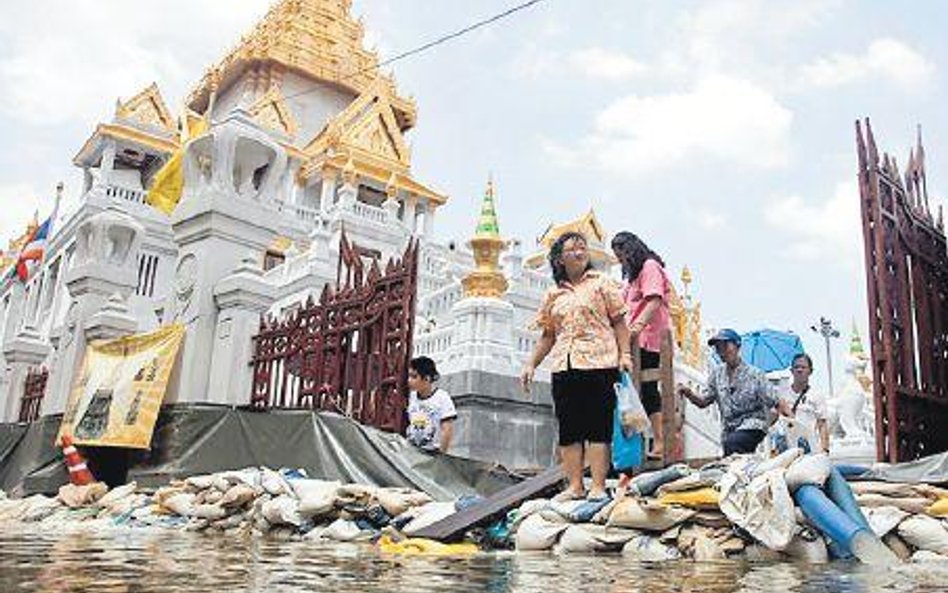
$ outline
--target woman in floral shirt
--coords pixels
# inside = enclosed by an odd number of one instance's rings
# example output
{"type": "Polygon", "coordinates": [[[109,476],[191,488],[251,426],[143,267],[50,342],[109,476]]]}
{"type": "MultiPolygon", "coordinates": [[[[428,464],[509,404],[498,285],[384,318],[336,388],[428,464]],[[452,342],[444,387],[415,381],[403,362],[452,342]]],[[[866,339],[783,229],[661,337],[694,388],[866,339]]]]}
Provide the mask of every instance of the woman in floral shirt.
{"type": "Polygon", "coordinates": [[[560,236],[550,249],[548,257],[556,286],[547,292],[534,323],[544,331],[521,377],[524,389],[528,391],[536,368],[550,354],[552,361],[552,392],[559,429],[560,458],[569,482],[569,488],[558,497],[562,500],[576,499],[584,497],[582,477],[585,462],[589,463],[592,475],[589,499],[605,498],[605,479],[609,468],[615,398],[613,385],[618,381],[619,369],[629,371],[631,367],[629,330],[625,321],[626,307],[617,283],[593,269],[588,257],[586,240],[581,234],[569,232],[560,236]]]}

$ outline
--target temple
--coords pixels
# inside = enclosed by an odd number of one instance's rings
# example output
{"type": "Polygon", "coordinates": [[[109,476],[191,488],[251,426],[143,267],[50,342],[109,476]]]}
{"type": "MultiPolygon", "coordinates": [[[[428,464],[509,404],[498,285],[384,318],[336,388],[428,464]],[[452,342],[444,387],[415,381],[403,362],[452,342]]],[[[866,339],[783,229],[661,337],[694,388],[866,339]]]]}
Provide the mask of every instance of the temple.
{"type": "MultiPolygon", "coordinates": [[[[112,119],[97,126],[72,159],[84,176],[77,209],[57,219],[43,256],[25,282],[6,274],[0,284],[0,422],[35,422],[71,414],[70,396],[88,344],[180,324],[186,334],[162,404],[180,406],[275,404],[257,393],[273,386],[261,383],[260,333],[278,326],[265,320],[295,318],[361,283],[379,282],[402,258],[417,257],[416,294],[408,299],[414,318],[394,317],[411,330],[411,354],[432,356],[442,369],[442,385],[454,396],[460,414],[454,453],[516,467],[542,467],[554,461],[555,429],[547,375],[529,397],[521,393],[516,377],[539,337],[529,324],[551,279],[544,252],[563,231],[578,230],[589,238],[595,266],[615,272],[607,233],[591,210],[573,222],[549,225],[536,244],[536,253],[524,257],[522,241],[501,234],[503,205],[514,200],[488,182],[468,241],[436,241],[433,229],[449,197],[413,174],[407,134],[417,123],[417,108],[378,67],[378,57],[363,47],[363,26],[350,15],[350,0],[279,0],[239,44],[205,74],[188,95],[184,112],[174,114],[155,83],[116,105],[112,119]],[[168,213],[152,204],[157,177],[177,158],[181,163],[180,199],[168,213]],[[343,261],[357,279],[341,283],[343,261]]],[[[691,273],[685,267],[672,304],[677,379],[701,384],[706,361],[700,305],[690,293],[691,273]]],[[[710,411],[688,410],[686,443],[698,456],[714,452],[718,422],[710,411]]],[[[293,407],[313,406],[326,390],[308,391],[305,358],[289,359],[282,372],[293,374],[293,407]]],[[[338,403],[373,380],[395,385],[387,361],[333,396],[338,410],[353,414],[353,401],[338,403]]],[[[35,219],[24,235],[11,242],[1,261],[9,268],[39,224],[35,219]]],[[[387,337],[357,359],[363,362],[406,341],[387,337]]],[[[364,329],[347,337],[344,346],[354,352],[374,337],[364,329]]],[[[351,368],[337,379],[351,380],[351,368]]]]}

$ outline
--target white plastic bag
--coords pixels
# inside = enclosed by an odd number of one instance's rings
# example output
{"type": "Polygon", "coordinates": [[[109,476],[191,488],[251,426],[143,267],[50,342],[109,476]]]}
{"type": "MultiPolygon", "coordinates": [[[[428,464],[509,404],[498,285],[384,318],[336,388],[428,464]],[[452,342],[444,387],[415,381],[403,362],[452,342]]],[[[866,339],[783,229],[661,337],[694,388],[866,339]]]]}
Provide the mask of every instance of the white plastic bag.
{"type": "Polygon", "coordinates": [[[620,376],[620,382],[615,384],[614,388],[617,398],[617,411],[620,419],[620,423],[624,436],[629,437],[636,433],[641,434],[647,438],[652,438],[652,428],[647,414],[632,380],[628,373],[622,372],[620,376]]]}

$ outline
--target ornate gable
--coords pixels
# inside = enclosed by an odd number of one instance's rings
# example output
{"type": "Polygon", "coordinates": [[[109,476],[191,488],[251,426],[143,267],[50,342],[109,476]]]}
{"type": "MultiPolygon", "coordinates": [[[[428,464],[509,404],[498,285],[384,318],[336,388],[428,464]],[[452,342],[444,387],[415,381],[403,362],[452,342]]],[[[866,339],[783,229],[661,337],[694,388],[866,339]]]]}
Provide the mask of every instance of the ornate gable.
{"type": "Polygon", "coordinates": [[[395,164],[406,170],[410,165],[410,152],[397,121],[389,97],[390,85],[380,76],[373,85],[328,123],[326,127],[303,151],[310,155],[318,155],[330,148],[337,150],[343,147],[359,150],[372,157],[395,164]]]}
{"type": "Polygon", "coordinates": [[[281,92],[277,87],[273,87],[268,92],[255,102],[249,110],[258,123],[267,128],[284,134],[288,137],[293,137],[298,129],[298,125],[281,92]]]}
{"type": "Polygon", "coordinates": [[[154,82],[126,102],[118,101],[116,107],[116,117],[122,119],[175,132],[176,128],[174,119],[167,107],[156,84],[154,82]]]}

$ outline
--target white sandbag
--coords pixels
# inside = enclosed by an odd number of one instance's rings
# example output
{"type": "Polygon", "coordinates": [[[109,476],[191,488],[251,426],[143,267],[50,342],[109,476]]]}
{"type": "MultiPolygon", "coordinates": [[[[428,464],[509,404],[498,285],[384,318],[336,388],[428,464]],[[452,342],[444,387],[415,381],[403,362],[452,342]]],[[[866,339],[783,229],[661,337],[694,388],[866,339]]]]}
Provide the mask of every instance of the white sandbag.
{"type": "MultiPolygon", "coordinates": [[[[211,504],[211,505],[219,503],[222,499],[227,490],[223,490],[216,489],[216,485],[214,489],[206,491],[203,501],[204,504],[211,504]]],[[[227,482],[223,482],[223,486],[227,486],[227,482]]]]}
{"type": "Polygon", "coordinates": [[[174,514],[184,517],[190,517],[193,515],[194,501],[196,497],[193,493],[183,492],[178,492],[166,498],[159,503],[161,507],[174,514]]]}
{"type": "Polygon", "coordinates": [[[859,506],[864,508],[869,507],[894,506],[910,514],[925,514],[931,502],[926,498],[922,497],[893,497],[872,493],[866,494],[856,494],[856,500],[859,506]]]}
{"type": "Polygon", "coordinates": [[[617,550],[621,549],[627,542],[641,533],[635,530],[591,524],[571,524],[563,533],[554,549],[559,553],[584,553],[617,550]]]}
{"type": "Polygon", "coordinates": [[[746,546],[740,557],[748,562],[778,562],[781,558],[781,553],[775,550],[772,550],[761,544],[755,543],[746,546]]]}
{"type": "Polygon", "coordinates": [[[21,508],[21,513],[18,518],[24,522],[39,522],[49,517],[65,507],[55,498],[50,498],[38,494],[25,499],[25,504],[21,508]]]}
{"type": "Polygon", "coordinates": [[[242,507],[254,500],[256,496],[256,492],[254,488],[244,483],[233,484],[222,496],[219,503],[222,507],[229,509],[242,507]]]}
{"type": "Polygon", "coordinates": [[[793,502],[783,477],[783,469],[778,467],[766,473],[756,476],[748,483],[744,477],[730,471],[723,476],[720,483],[721,496],[720,508],[731,522],[742,528],[760,542],[773,550],[783,550],[790,542],[796,529],[796,521],[793,502]]]}
{"type": "Polygon", "coordinates": [[[940,564],[948,562],[948,555],[940,554],[926,550],[920,550],[911,555],[911,561],[914,563],[938,563],[940,564]]]}
{"type": "Polygon", "coordinates": [[[341,482],[310,479],[299,479],[291,481],[291,485],[295,494],[299,500],[299,514],[305,518],[322,517],[335,509],[336,495],[337,489],[341,486],[341,482]]]}
{"type": "Polygon", "coordinates": [[[205,490],[212,487],[215,479],[215,475],[200,475],[188,477],[184,480],[185,484],[196,490],[205,490]]]}
{"type": "Polygon", "coordinates": [[[523,520],[516,531],[515,542],[516,549],[520,551],[542,551],[551,549],[558,540],[560,536],[571,524],[563,522],[550,522],[537,513],[532,513],[523,520]]]}
{"type": "Polygon", "coordinates": [[[105,483],[99,482],[92,482],[94,483],[80,486],[69,483],[64,485],[59,488],[57,498],[62,504],[70,508],[77,508],[93,504],[104,496],[108,492],[108,487],[105,483]]]}
{"type": "Polygon", "coordinates": [[[563,521],[572,522],[569,517],[579,508],[588,502],[584,499],[579,500],[563,501],[550,501],[545,507],[538,511],[546,519],[553,522],[563,521]]]}
{"type": "Polygon", "coordinates": [[[941,554],[948,554],[948,530],[942,522],[937,519],[923,515],[917,515],[904,519],[898,526],[898,533],[906,542],[921,550],[925,550],[941,554]]]}
{"type": "Polygon", "coordinates": [[[107,507],[124,498],[134,495],[137,488],[137,483],[133,481],[133,482],[120,486],[109,491],[97,501],[97,505],[103,507],[107,507]]]}
{"type": "Polygon", "coordinates": [[[414,518],[405,525],[402,530],[405,534],[410,536],[415,534],[423,528],[431,525],[457,512],[453,502],[432,502],[425,505],[411,509],[407,512],[411,513],[414,512],[414,518]]]}
{"type": "Polygon", "coordinates": [[[880,507],[866,507],[861,509],[869,524],[873,532],[879,537],[883,537],[898,526],[900,522],[910,515],[910,514],[894,506],[882,506],[880,507]]]}
{"type": "Polygon", "coordinates": [[[299,501],[289,495],[280,495],[264,503],[260,510],[262,515],[270,525],[292,525],[298,527],[302,524],[303,520],[299,512],[299,501]]]}
{"type": "Polygon", "coordinates": [[[262,468],[260,477],[261,483],[261,487],[269,494],[276,497],[282,495],[291,493],[292,489],[284,478],[276,472],[267,468],[262,468]]]}
{"type": "Polygon", "coordinates": [[[793,447],[788,449],[779,455],[775,457],[759,462],[753,457],[746,457],[738,459],[735,463],[730,466],[728,472],[732,472],[736,463],[739,467],[743,466],[749,469],[751,478],[761,476],[775,469],[786,470],[795,461],[803,455],[803,450],[797,447],[793,447]]]}
{"type": "Polygon", "coordinates": [[[793,559],[808,563],[825,563],[829,561],[829,556],[827,547],[822,537],[805,537],[798,532],[792,539],[783,552],[793,559]]]}
{"type": "Polygon", "coordinates": [[[832,463],[827,455],[821,453],[805,455],[795,460],[788,468],[785,474],[785,481],[790,492],[794,492],[801,486],[807,484],[822,488],[828,478],[832,467],[832,463]]]}
{"type": "Polygon", "coordinates": [[[215,521],[223,518],[227,516],[227,510],[220,506],[215,504],[199,504],[193,505],[190,517],[211,521],[215,521]]]}
{"type": "Polygon", "coordinates": [[[624,498],[615,505],[606,524],[611,526],[650,531],[666,531],[672,527],[690,519],[696,514],[695,510],[672,506],[666,506],[655,503],[650,504],[635,498],[624,498]]]}
{"type": "Polygon", "coordinates": [[[622,553],[625,558],[645,562],[658,562],[681,559],[681,555],[677,547],[663,543],[656,537],[651,535],[641,534],[635,536],[624,545],[622,549],[622,553]]]}
{"type": "Polygon", "coordinates": [[[363,530],[358,527],[354,521],[338,519],[319,532],[319,538],[322,539],[340,542],[364,541],[370,539],[374,536],[374,532],[370,530],[363,530]]]}
{"type": "Polygon", "coordinates": [[[524,502],[511,514],[510,521],[510,528],[511,532],[515,532],[523,521],[532,514],[540,512],[550,504],[550,499],[533,499],[524,502]]]}
{"type": "Polygon", "coordinates": [[[376,500],[389,515],[393,517],[400,515],[411,508],[423,505],[433,501],[426,493],[407,488],[391,488],[379,488],[375,493],[376,500]]]}

